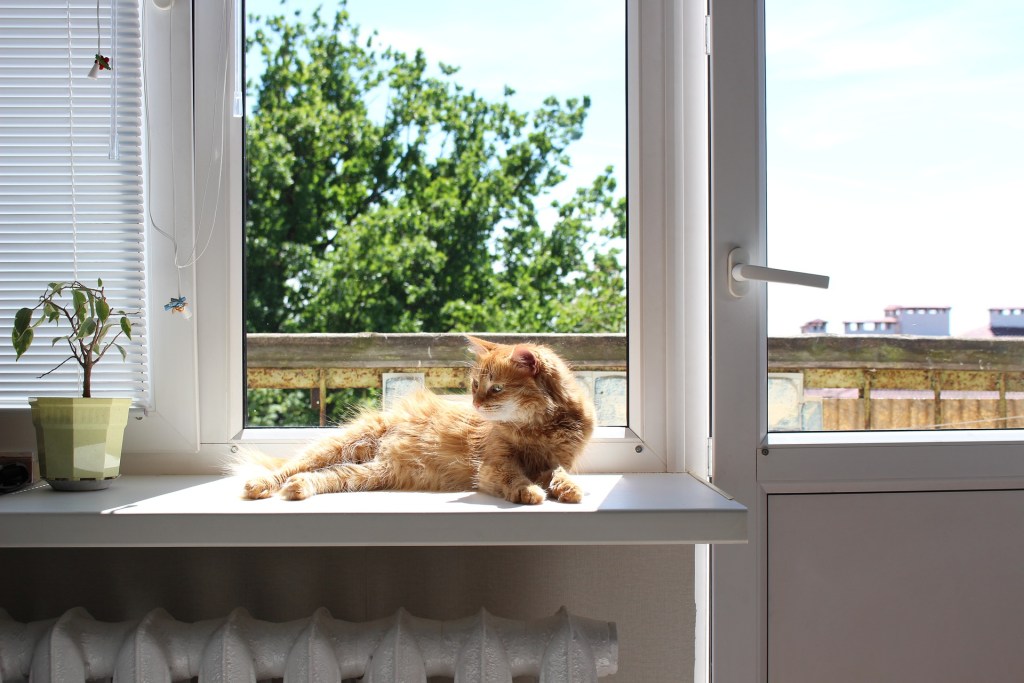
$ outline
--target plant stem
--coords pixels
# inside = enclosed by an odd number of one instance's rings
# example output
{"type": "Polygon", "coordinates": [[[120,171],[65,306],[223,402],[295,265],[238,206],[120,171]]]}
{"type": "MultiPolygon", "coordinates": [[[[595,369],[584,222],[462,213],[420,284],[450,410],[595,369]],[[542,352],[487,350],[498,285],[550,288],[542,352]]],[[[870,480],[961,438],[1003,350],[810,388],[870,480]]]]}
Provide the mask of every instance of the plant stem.
{"type": "Polygon", "coordinates": [[[83,398],[91,398],[91,376],[92,368],[91,364],[86,365],[82,365],[84,374],[83,377],[83,398]]]}

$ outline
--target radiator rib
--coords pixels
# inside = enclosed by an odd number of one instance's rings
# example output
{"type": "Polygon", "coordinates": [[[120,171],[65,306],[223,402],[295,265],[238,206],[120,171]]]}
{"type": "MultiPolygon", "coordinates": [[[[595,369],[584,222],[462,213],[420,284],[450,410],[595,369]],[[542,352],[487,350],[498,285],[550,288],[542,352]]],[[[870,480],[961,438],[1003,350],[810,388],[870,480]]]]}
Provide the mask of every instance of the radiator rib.
{"type": "Polygon", "coordinates": [[[515,676],[536,676],[541,683],[589,683],[617,671],[618,648],[615,624],[571,615],[563,608],[551,617],[527,622],[500,618],[482,610],[475,616],[448,622],[418,618],[401,609],[389,618],[361,623],[335,619],[322,607],[307,619],[285,622],[257,621],[240,607],[224,618],[190,623],[175,620],[164,609],[155,609],[139,621],[105,622],[94,620],[84,608],[75,608],[52,620],[18,623],[0,608],[0,681],[31,680],[35,683],[60,683],[112,678],[115,683],[167,683],[198,678],[201,683],[236,683],[281,678],[286,682],[316,683],[363,677],[365,683],[418,683],[433,675],[453,678],[456,683],[510,683],[515,676]]]}

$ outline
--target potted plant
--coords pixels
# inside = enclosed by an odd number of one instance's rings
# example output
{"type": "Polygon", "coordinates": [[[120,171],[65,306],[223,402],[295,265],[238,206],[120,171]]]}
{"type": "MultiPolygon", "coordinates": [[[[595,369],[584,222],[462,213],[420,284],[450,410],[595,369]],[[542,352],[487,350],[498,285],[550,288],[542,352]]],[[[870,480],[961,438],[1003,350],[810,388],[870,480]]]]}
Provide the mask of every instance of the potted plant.
{"type": "Polygon", "coordinates": [[[107,300],[102,280],[98,280],[96,288],[78,282],[50,282],[34,307],[21,309],[15,314],[12,342],[18,360],[30,348],[35,336],[35,329],[45,322],[60,327],[65,321],[69,327],[68,333],[53,337],[51,346],[66,342],[71,354],[41,377],[45,377],[73,359],[82,369],[82,398],[34,397],[29,399],[33,423],[36,431],[40,474],[56,490],[87,490],[107,488],[119,474],[123,439],[131,398],[92,398],[92,370],[112,349],[116,349],[124,360],[127,352],[118,342],[122,336],[131,340],[132,322],[124,310],[113,311],[107,300]]]}

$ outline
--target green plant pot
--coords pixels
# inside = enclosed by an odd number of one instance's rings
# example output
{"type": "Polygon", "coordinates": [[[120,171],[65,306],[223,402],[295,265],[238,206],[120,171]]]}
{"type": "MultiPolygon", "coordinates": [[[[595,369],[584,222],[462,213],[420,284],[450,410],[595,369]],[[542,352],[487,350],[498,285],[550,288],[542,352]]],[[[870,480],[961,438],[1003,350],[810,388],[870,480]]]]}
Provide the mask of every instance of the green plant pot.
{"type": "Polygon", "coordinates": [[[39,397],[29,399],[33,423],[36,430],[40,475],[56,490],[90,490],[107,488],[119,475],[124,432],[132,399],[122,398],[67,398],[39,397]]]}

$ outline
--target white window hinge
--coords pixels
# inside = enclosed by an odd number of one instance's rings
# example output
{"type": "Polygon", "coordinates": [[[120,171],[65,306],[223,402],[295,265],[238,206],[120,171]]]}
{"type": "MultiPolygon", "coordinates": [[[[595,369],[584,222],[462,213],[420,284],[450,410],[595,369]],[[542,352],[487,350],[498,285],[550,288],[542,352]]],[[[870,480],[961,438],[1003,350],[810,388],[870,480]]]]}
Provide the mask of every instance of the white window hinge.
{"type": "Polygon", "coordinates": [[[710,57],[711,54],[711,16],[706,14],[704,24],[704,44],[705,54],[710,57]]]}

